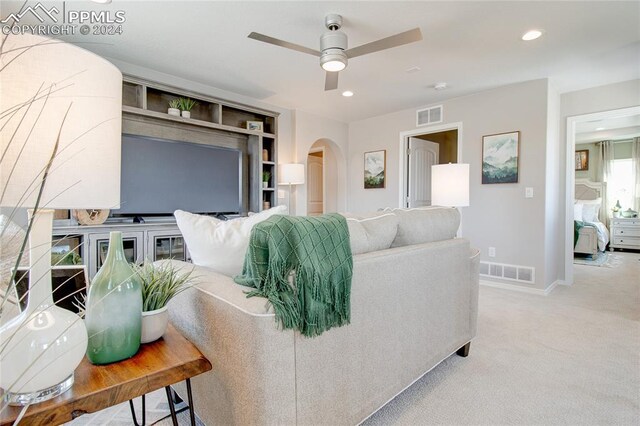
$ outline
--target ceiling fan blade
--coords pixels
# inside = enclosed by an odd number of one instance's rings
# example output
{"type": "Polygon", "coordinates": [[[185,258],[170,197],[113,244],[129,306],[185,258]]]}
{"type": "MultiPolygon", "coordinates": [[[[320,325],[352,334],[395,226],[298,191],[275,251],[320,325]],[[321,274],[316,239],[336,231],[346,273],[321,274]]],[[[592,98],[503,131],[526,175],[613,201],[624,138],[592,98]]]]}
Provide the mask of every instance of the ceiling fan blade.
{"type": "Polygon", "coordinates": [[[422,35],[419,28],[416,28],[385,38],[346,50],[345,53],[348,58],[352,58],[379,51],[418,41],[422,40],[422,35]]]}
{"type": "Polygon", "coordinates": [[[326,72],[325,87],[325,91],[328,91],[337,89],[338,85],[338,80],[339,72],[326,72]]]}
{"type": "Polygon", "coordinates": [[[319,51],[303,46],[293,43],[274,38],[269,36],[254,32],[251,32],[248,36],[248,38],[282,47],[290,49],[315,56],[320,57],[321,53],[319,51]]]}

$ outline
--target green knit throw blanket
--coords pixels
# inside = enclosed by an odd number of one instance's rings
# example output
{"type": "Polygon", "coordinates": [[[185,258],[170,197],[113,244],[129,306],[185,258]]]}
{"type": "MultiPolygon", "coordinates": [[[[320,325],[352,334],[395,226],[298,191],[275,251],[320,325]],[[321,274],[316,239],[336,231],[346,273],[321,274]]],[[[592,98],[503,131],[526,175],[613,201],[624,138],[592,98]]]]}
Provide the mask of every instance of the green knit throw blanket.
{"type": "Polygon", "coordinates": [[[333,327],[350,324],[350,294],[353,263],[346,219],[339,213],[313,217],[298,217],[275,215],[253,227],[250,237],[250,243],[244,262],[242,274],[236,277],[234,282],[257,289],[247,293],[247,297],[260,296],[267,298],[274,308],[276,319],[284,329],[298,329],[304,336],[314,337],[333,327]],[[288,281],[291,271],[295,271],[295,286],[288,281]]]}

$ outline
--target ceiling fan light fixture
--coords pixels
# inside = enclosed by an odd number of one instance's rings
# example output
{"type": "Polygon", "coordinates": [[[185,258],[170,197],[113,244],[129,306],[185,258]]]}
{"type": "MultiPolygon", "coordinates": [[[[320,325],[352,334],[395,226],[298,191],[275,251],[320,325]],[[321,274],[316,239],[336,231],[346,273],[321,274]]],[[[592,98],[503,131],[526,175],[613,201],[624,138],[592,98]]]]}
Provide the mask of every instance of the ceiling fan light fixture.
{"type": "Polygon", "coordinates": [[[527,32],[522,36],[522,40],[527,41],[529,41],[534,40],[538,38],[542,35],[542,31],[534,29],[527,32]]]}
{"type": "Polygon", "coordinates": [[[347,65],[347,58],[344,52],[340,49],[328,49],[323,52],[320,61],[321,66],[325,71],[332,72],[337,72],[343,70],[347,65]]]}

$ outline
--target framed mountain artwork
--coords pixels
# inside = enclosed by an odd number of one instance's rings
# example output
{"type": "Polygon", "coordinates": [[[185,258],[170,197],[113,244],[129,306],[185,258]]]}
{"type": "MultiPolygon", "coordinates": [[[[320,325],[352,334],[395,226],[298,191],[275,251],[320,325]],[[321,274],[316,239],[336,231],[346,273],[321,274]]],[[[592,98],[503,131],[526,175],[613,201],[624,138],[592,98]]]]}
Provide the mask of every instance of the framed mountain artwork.
{"type": "Polygon", "coordinates": [[[381,151],[365,152],[364,155],[364,188],[366,189],[385,188],[386,158],[386,150],[379,150],[381,151]]]}
{"type": "Polygon", "coordinates": [[[519,147],[520,131],[483,136],[482,165],[482,184],[513,183],[518,183],[519,153],[519,147]]]}

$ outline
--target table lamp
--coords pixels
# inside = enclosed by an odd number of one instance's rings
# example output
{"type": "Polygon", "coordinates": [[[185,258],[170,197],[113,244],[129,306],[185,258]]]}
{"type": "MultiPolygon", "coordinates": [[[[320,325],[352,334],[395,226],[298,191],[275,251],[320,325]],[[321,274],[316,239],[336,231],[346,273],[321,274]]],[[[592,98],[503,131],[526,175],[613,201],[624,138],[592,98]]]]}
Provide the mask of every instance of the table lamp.
{"type": "Polygon", "coordinates": [[[80,317],[53,304],[51,282],[51,252],[53,209],[75,209],[118,208],[120,200],[120,164],[122,75],[116,67],[91,52],[61,41],[33,35],[10,35],[5,38],[0,60],[0,207],[29,208],[29,246],[30,262],[28,304],[24,311],[0,328],[0,362],[2,366],[0,385],[5,393],[4,400],[11,404],[26,405],[52,398],[70,388],[73,383],[73,372],[83,358],[87,344],[87,331],[80,317]]]}
{"type": "Polygon", "coordinates": [[[469,164],[451,163],[431,166],[431,193],[432,205],[446,206],[451,207],[460,207],[469,206],[469,164]]]}
{"type": "Polygon", "coordinates": [[[288,200],[288,204],[289,214],[291,214],[291,205],[290,207],[291,197],[292,185],[305,184],[305,179],[304,164],[287,163],[289,164],[281,164],[279,172],[279,185],[289,185],[288,200]]]}

